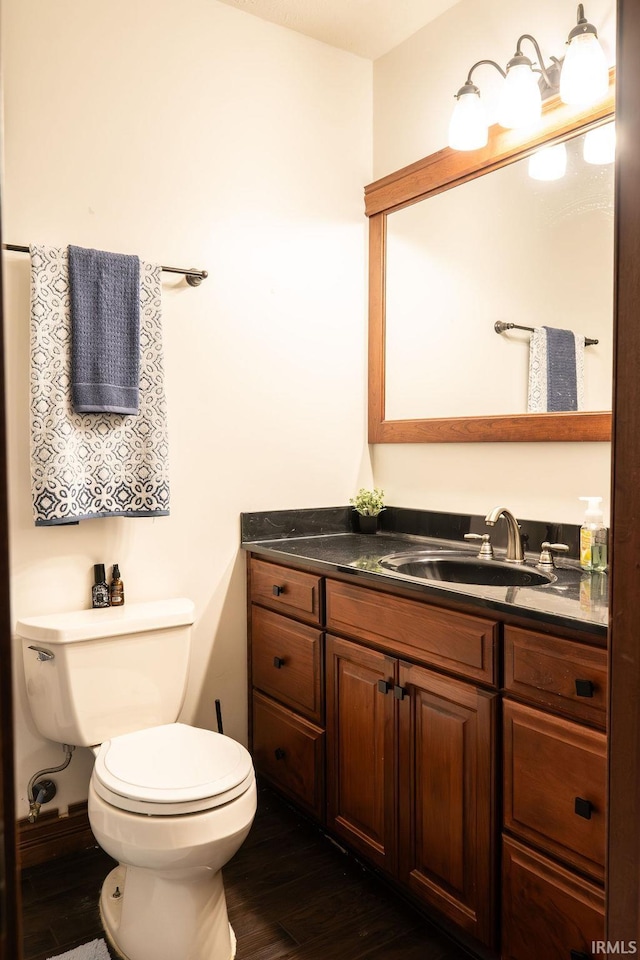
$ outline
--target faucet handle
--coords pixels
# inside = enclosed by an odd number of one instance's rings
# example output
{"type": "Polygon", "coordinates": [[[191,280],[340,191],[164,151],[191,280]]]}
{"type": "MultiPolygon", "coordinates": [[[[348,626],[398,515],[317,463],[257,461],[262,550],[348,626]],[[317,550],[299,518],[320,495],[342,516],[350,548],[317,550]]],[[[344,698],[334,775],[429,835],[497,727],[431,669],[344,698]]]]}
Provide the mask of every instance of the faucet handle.
{"type": "Polygon", "coordinates": [[[482,545],[478,557],[484,559],[494,559],[494,554],[492,545],[490,541],[490,534],[484,534],[482,535],[473,533],[469,533],[464,535],[465,540],[475,541],[480,540],[482,541],[482,545]]]}
{"type": "Polygon", "coordinates": [[[553,553],[567,553],[569,549],[568,545],[559,543],[551,543],[545,540],[541,545],[541,551],[539,561],[536,566],[542,569],[553,570],[555,566],[554,562],[553,553]]]}

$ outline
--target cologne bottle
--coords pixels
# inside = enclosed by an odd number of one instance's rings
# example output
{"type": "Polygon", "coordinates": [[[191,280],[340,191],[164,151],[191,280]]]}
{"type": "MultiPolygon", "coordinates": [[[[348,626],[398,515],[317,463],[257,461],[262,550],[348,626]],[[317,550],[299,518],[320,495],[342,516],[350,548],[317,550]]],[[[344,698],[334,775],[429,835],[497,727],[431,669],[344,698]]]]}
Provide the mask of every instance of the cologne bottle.
{"type": "Polygon", "coordinates": [[[92,588],[92,608],[105,608],[110,606],[109,593],[109,588],[106,579],[105,568],[104,564],[94,564],[94,584],[92,588]]]}
{"type": "Polygon", "coordinates": [[[110,606],[119,606],[123,605],[125,601],[124,596],[124,586],[121,578],[118,564],[113,564],[112,577],[109,588],[110,600],[110,606]]]}

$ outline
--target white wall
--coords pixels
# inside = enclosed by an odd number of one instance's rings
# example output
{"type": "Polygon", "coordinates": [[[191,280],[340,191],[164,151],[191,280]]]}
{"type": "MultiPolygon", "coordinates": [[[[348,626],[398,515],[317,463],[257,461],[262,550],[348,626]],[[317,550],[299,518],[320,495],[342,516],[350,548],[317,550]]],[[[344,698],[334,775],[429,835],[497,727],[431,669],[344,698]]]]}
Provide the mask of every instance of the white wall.
{"type": "MultiPolygon", "coordinates": [[[[197,609],[190,682],[183,718],[203,726],[215,726],[213,700],[221,697],[226,731],[241,740],[246,736],[246,617],[243,556],[238,552],[240,511],[340,504],[369,479],[365,432],[366,229],[361,189],[371,178],[371,63],[210,0],[55,0],[3,0],[2,48],[5,120],[3,230],[7,243],[72,243],[139,255],[155,262],[208,269],[210,278],[195,290],[170,274],[163,277],[163,306],[171,459],[171,518],[94,520],[69,528],[34,528],[29,487],[28,381],[29,263],[26,255],[7,254],[5,272],[13,618],[88,606],[93,563],[119,561],[128,601],[183,595],[193,597],[197,609]]],[[[61,747],[39,739],[29,718],[17,650],[16,748],[19,816],[26,816],[26,784],[33,771],[62,760],[61,747]]],[[[92,758],[80,749],[68,771],[57,776],[59,806],[85,798],[92,758]]]]}
{"type": "MultiPolygon", "coordinates": [[[[533,5],[527,0],[464,0],[374,63],[374,178],[379,178],[444,147],[455,94],[475,61],[489,57],[504,65],[514,53],[518,36],[531,32],[538,40],[547,61],[550,54],[561,57],[568,32],[575,23],[576,5],[572,0],[541,0],[533,5]]],[[[610,444],[520,444],[459,444],[379,445],[372,449],[376,484],[386,490],[387,502],[418,508],[482,513],[499,503],[509,506],[519,517],[581,523],[583,512],[577,498],[582,495],[603,495],[607,512],[610,480],[610,444]]],[[[615,0],[591,0],[585,13],[596,25],[610,62],[614,62],[615,0]]],[[[472,79],[480,86],[490,116],[494,117],[499,74],[490,67],[480,67],[472,79]]],[[[471,399],[480,388],[479,379],[469,378],[464,387],[471,399]]],[[[525,42],[523,51],[534,60],[533,48],[525,42]]]]}

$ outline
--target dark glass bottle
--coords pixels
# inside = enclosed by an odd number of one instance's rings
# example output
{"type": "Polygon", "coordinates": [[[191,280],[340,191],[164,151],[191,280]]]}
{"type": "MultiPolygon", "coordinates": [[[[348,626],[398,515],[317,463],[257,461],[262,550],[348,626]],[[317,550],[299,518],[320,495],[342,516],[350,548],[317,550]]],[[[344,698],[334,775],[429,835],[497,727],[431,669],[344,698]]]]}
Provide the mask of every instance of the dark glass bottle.
{"type": "Polygon", "coordinates": [[[94,564],[94,584],[92,588],[92,608],[105,608],[110,606],[109,589],[106,579],[105,568],[104,564],[94,564]]]}
{"type": "Polygon", "coordinates": [[[124,594],[124,586],[121,578],[118,564],[116,562],[113,566],[111,583],[109,589],[111,606],[119,606],[123,605],[125,601],[124,594]]]}

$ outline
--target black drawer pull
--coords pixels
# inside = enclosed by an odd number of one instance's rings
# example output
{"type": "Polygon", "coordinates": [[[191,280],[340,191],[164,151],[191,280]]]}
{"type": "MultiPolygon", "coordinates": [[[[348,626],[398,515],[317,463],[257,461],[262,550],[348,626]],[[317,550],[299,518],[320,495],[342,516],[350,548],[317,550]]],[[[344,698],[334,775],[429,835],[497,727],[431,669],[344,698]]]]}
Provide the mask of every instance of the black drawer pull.
{"type": "Polygon", "coordinates": [[[377,682],[378,689],[381,693],[386,694],[390,691],[392,687],[392,683],[390,681],[379,679],[377,682]]]}
{"type": "Polygon", "coordinates": [[[281,669],[283,665],[284,667],[285,661],[283,658],[276,656],[273,659],[273,666],[277,669],[281,669]]]}
{"type": "Polygon", "coordinates": [[[274,752],[274,753],[276,760],[280,760],[284,759],[286,755],[285,751],[281,748],[276,748],[274,752]]]}
{"type": "Polygon", "coordinates": [[[395,685],[393,691],[394,698],[398,700],[403,700],[407,694],[407,692],[405,688],[399,685],[395,685]]]}
{"type": "Polygon", "coordinates": [[[577,815],[585,819],[590,820],[594,805],[588,800],[576,796],[574,810],[577,815]]]}
{"type": "Polygon", "coordinates": [[[277,585],[273,585],[272,590],[272,594],[277,597],[281,596],[285,591],[285,587],[283,586],[277,585]]]}
{"type": "Polygon", "coordinates": [[[592,698],[594,693],[595,687],[591,680],[576,679],[575,682],[576,695],[580,697],[592,698]]]}
{"type": "Polygon", "coordinates": [[[570,960],[591,960],[590,955],[581,951],[571,950],[570,953],[570,960]]]}

